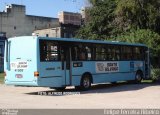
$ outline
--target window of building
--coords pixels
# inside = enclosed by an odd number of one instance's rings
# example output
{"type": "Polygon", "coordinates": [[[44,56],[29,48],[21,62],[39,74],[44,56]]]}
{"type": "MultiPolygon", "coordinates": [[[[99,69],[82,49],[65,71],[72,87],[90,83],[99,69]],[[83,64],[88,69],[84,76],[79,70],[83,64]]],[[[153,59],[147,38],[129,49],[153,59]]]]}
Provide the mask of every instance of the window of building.
{"type": "Polygon", "coordinates": [[[16,30],[16,26],[14,26],[14,30],[16,30]]]}
{"type": "Polygon", "coordinates": [[[74,17],[76,16],[70,16],[70,20],[74,20],[74,17]]]}
{"type": "Polygon", "coordinates": [[[69,16],[68,15],[64,15],[64,19],[67,20],[69,20],[69,16]]]}

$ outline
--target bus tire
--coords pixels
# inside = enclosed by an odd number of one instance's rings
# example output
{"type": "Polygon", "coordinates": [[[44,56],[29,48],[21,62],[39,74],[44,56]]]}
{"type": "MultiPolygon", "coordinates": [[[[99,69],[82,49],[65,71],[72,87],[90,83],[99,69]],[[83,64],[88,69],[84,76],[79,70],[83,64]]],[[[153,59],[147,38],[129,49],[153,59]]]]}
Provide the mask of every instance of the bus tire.
{"type": "Polygon", "coordinates": [[[81,82],[81,86],[80,84],[81,90],[85,90],[85,91],[90,89],[91,87],[91,82],[92,82],[90,74],[84,74],[82,77],[81,82]]]}
{"type": "Polygon", "coordinates": [[[141,83],[142,79],[143,79],[143,75],[142,71],[137,71],[135,78],[135,83],[141,83]]]}

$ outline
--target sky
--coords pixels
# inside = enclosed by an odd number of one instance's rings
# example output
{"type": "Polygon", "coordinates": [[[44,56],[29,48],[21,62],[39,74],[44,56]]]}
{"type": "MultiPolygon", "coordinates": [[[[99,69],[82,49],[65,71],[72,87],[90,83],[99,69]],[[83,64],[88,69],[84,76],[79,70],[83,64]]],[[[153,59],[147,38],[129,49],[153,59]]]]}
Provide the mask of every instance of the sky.
{"type": "Polygon", "coordinates": [[[58,16],[58,12],[62,11],[75,12],[80,12],[81,7],[85,6],[86,4],[86,0],[0,0],[0,11],[3,11],[5,9],[5,5],[8,4],[18,4],[22,5],[21,4],[26,6],[26,14],[29,15],[44,16],[49,17],[53,17],[57,18],[58,16]]]}

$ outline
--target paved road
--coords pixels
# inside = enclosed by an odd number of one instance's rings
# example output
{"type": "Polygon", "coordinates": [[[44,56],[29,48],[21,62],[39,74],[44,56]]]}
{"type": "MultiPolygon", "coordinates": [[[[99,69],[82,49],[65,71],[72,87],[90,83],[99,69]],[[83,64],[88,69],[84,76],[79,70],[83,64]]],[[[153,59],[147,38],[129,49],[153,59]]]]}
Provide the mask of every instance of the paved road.
{"type": "Polygon", "coordinates": [[[98,109],[113,108],[160,108],[160,83],[158,84],[129,84],[122,83],[114,85],[108,84],[94,85],[90,91],[86,91],[80,92],[74,90],[73,87],[69,87],[63,93],[61,92],[57,92],[53,90],[48,88],[34,87],[16,87],[12,86],[0,85],[0,108],[4,108],[27,109],[47,109],[54,109],[58,108],[63,109],[85,109],[94,108],[98,109]]]}

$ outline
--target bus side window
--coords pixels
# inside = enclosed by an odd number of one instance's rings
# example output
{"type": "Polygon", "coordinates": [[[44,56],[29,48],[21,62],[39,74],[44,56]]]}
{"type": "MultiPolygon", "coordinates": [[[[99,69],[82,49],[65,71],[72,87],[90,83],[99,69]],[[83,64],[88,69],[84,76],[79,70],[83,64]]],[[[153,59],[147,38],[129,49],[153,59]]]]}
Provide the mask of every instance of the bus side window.
{"type": "Polygon", "coordinates": [[[110,45],[107,47],[107,56],[108,60],[112,61],[116,60],[115,47],[110,45]]]}
{"type": "Polygon", "coordinates": [[[124,60],[132,60],[133,58],[132,47],[130,46],[122,46],[121,49],[121,59],[124,60]]]}
{"type": "Polygon", "coordinates": [[[91,60],[92,58],[92,54],[91,47],[87,46],[88,45],[77,44],[76,45],[72,47],[72,60],[75,61],[80,61],[91,60]]]}
{"type": "Polygon", "coordinates": [[[80,54],[80,60],[85,60],[86,58],[85,54],[86,53],[82,52],[80,54]]]}
{"type": "Polygon", "coordinates": [[[100,60],[98,61],[102,60],[102,49],[100,45],[96,45],[96,60],[100,60]]]}
{"type": "Polygon", "coordinates": [[[80,53],[79,60],[86,60],[86,53],[85,48],[81,47],[83,48],[80,48],[80,53]]]}
{"type": "Polygon", "coordinates": [[[64,48],[62,47],[60,47],[60,59],[61,61],[65,61],[65,59],[64,48]]]}
{"type": "Polygon", "coordinates": [[[45,61],[46,59],[46,51],[45,53],[46,49],[46,44],[42,41],[40,41],[40,61],[45,61]]]}
{"type": "Polygon", "coordinates": [[[120,47],[119,46],[115,46],[115,60],[120,60],[120,47]]]}
{"type": "Polygon", "coordinates": [[[111,51],[111,47],[109,45],[106,50],[107,50],[107,60],[109,60],[109,62],[112,58],[111,51]]]}
{"type": "Polygon", "coordinates": [[[92,59],[91,48],[87,46],[85,47],[86,55],[87,59],[85,60],[91,60],[92,59]]]}
{"type": "Polygon", "coordinates": [[[40,40],[40,61],[58,61],[59,59],[58,46],[55,42],[51,42],[46,40],[42,40],[41,42],[40,40]]]}
{"type": "Polygon", "coordinates": [[[134,47],[133,54],[134,52],[134,59],[137,60],[142,60],[143,59],[142,55],[143,57],[143,52],[142,48],[138,47],[134,47]]]}
{"type": "Polygon", "coordinates": [[[78,47],[77,46],[73,46],[72,49],[72,59],[73,61],[77,61],[78,59],[78,47]]]}

